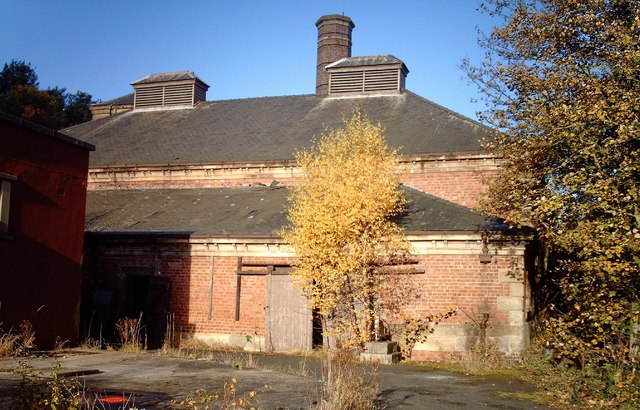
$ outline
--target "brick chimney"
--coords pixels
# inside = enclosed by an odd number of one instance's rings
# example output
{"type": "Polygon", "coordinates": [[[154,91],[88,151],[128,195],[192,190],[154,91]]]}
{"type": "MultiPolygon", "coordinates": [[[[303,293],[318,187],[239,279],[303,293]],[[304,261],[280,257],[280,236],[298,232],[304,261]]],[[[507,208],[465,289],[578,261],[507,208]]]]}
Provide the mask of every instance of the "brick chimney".
{"type": "Polygon", "coordinates": [[[329,87],[329,75],[325,68],[326,66],[343,58],[351,57],[351,48],[352,42],[351,37],[352,29],[356,26],[349,17],[334,14],[320,17],[315,23],[318,30],[317,63],[316,95],[328,95],[329,87]]]}

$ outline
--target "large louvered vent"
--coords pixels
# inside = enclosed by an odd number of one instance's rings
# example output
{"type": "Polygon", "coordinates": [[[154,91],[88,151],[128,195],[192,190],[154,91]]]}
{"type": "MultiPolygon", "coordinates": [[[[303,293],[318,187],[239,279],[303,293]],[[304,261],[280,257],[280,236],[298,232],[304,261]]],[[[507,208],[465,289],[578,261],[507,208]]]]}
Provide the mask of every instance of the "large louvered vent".
{"type": "Polygon", "coordinates": [[[193,99],[194,95],[193,90],[193,85],[189,84],[176,84],[164,86],[144,88],[137,89],[135,95],[135,104],[137,109],[138,108],[157,106],[193,105],[193,99]]]}
{"type": "Polygon", "coordinates": [[[329,95],[364,93],[389,92],[401,92],[405,87],[405,78],[408,71],[402,61],[392,56],[376,56],[372,57],[351,57],[340,60],[326,67],[329,74],[329,95]]]}
{"type": "Polygon", "coordinates": [[[178,72],[176,73],[168,73],[154,74],[132,83],[135,91],[134,102],[134,109],[164,108],[187,107],[193,107],[197,102],[206,100],[206,91],[209,87],[191,72],[178,72]]]}

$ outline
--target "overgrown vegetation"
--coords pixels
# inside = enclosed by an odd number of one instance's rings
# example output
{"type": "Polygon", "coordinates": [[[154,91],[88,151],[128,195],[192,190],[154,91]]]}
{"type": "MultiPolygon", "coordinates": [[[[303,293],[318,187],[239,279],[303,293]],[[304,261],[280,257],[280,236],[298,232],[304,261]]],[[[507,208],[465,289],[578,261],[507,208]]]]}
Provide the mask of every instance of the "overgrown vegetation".
{"type": "Polygon", "coordinates": [[[138,319],[125,317],[117,320],[115,325],[119,342],[120,342],[120,350],[124,352],[140,352],[143,348],[143,336],[141,324],[141,317],[138,319]]]}
{"type": "Polygon", "coordinates": [[[206,389],[202,388],[195,390],[194,394],[187,396],[184,400],[174,401],[175,404],[194,410],[207,410],[211,409],[230,410],[255,410],[259,408],[257,404],[257,391],[253,390],[245,393],[239,393],[238,388],[238,383],[235,377],[225,381],[222,392],[215,391],[211,392],[206,389]]]}
{"type": "Polygon", "coordinates": [[[333,353],[327,354],[323,360],[323,373],[324,377],[323,394],[318,406],[318,410],[368,410],[380,408],[376,401],[379,388],[379,381],[377,377],[377,368],[374,363],[372,370],[362,364],[353,355],[351,351],[341,349],[333,353]]]}
{"type": "Polygon", "coordinates": [[[638,38],[640,34],[640,1],[629,0],[489,0],[483,8],[498,20],[497,27],[480,41],[486,52],[486,59],[479,65],[464,64],[470,78],[480,86],[489,108],[481,118],[500,132],[487,148],[504,157],[503,170],[490,189],[485,208],[515,225],[534,227],[542,244],[542,255],[539,261],[540,274],[537,282],[538,330],[557,372],[568,375],[572,370],[585,385],[571,394],[577,401],[593,395],[601,397],[594,405],[638,407],[638,319],[640,312],[640,81],[638,38]]]}
{"type": "MultiPolygon", "coordinates": [[[[35,370],[27,361],[20,361],[15,371],[20,377],[20,382],[14,390],[12,408],[22,410],[102,410],[110,408],[105,398],[99,394],[87,392],[78,379],[68,379],[60,375],[60,363],[56,364],[48,374],[35,370]]],[[[119,404],[118,409],[137,410],[132,397],[123,397],[119,404]]]]}
{"type": "Polygon", "coordinates": [[[17,332],[8,331],[4,332],[0,326],[0,358],[5,357],[18,357],[27,355],[36,348],[35,343],[35,332],[30,321],[24,319],[21,323],[17,332]]]}

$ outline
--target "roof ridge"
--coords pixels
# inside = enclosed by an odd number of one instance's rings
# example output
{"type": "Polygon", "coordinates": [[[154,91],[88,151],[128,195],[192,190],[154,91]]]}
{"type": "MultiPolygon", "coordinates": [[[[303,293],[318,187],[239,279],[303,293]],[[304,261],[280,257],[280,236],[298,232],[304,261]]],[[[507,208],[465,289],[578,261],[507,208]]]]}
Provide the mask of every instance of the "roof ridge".
{"type": "Polygon", "coordinates": [[[239,101],[256,100],[277,99],[281,98],[302,97],[313,97],[326,98],[324,97],[320,97],[315,94],[291,94],[289,95],[266,96],[254,97],[243,97],[226,99],[201,101],[201,103],[207,103],[205,104],[211,103],[224,102],[239,101]]]}
{"type": "Polygon", "coordinates": [[[489,216],[474,209],[448,200],[423,191],[417,188],[412,186],[405,183],[401,183],[400,185],[408,189],[416,192],[420,194],[436,201],[441,202],[454,207],[474,213],[478,215],[489,216]]]}
{"type": "Polygon", "coordinates": [[[405,87],[405,92],[410,94],[422,100],[431,104],[436,107],[440,108],[449,113],[459,118],[467,121],[474,124],[482,127],[493,132],[492,128],[472,118],[468,117],[453,110],[424,97],[406,88],[405,87]]]}

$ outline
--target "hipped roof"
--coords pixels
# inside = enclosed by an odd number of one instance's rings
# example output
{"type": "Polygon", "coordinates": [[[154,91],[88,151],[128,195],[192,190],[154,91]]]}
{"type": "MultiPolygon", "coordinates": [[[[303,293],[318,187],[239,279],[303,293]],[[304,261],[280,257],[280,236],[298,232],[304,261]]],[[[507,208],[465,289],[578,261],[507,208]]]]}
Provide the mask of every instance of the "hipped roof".
{"type": "Polygon", "coordinates": [[[355,110],[359,110],[374,122],[379,122],[385,129],[385,136],[390,146],[400,148],[401,154],[447,153],[482,150],[478,140],[491,135],[489,129],[472,120],[425,99],[407,90],[401,94],[350,97],[327,97],[308,95],[256,98],[202,102],[193,108],[149,111],[132,111],[99,119],[64,130],[66,134],[95,145],[97,150],[91,158],[91,166],[181,164],[283,160],[294,159],[296,151],[309,148],[314,137],[318,137],[325,129],[342,127],[344,119],[350,118],[355,110]]]}

